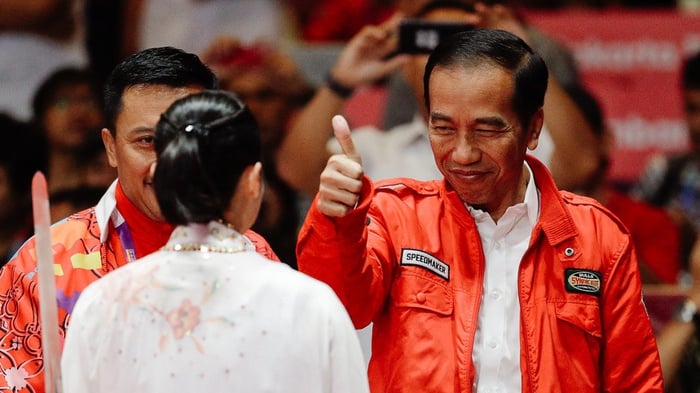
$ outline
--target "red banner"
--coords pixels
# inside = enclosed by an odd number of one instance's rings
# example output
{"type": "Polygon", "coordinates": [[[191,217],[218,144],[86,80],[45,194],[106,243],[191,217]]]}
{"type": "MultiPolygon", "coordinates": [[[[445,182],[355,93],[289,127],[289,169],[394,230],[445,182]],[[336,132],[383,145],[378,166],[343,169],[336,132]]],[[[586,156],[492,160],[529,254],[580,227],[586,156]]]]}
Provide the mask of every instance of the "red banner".
{"type": "Polygon", "coordinates": [[[608,122],[614,132],[616,147],[613,155],[612,178],[621,182],[635,182],[649,155],[655,152],[668,153],[686,149],[688,141],[681,98],[680,75],[683,60],[687,55],[700,51],[700,14],[684,14],[673,11],[646,11],[613,10],[609,11],[527,11],[527,18],[530,23],[570,48],[578,64],[583,84],[599,99],[608,122]]]}

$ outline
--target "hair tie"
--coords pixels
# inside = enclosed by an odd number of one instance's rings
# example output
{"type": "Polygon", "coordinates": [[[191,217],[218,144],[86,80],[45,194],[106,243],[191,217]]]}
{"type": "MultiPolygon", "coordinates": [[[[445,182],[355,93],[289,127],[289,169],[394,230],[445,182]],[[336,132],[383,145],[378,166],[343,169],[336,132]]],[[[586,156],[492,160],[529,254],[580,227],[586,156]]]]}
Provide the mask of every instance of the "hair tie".
{"type": "Polygon", "coordinates": [[[185,126],[181,128],[184,131],[185,135],[191,136],[192,135],[198,135],[204,137],[208,136],[209,130],[209,126],[205,124],[197,123],[190,123],[185,125],[185,126]]]}

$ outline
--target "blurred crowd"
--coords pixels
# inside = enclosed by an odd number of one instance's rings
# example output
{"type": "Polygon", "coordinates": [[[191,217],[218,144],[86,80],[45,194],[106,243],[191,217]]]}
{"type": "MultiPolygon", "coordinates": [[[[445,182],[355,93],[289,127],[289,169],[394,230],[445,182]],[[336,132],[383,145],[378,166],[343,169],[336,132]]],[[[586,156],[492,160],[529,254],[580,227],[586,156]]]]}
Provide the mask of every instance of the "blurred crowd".
{"type": "MultiPolygon", "coordinates": [[[[419,17],[424,1],[412,0],[109,0],[0,0],[0,52],[8,54],[0,57],[0,210],[0,253],[3,265],[32,233],[30,187],[32,176],[38,169],[47,175],[53,222],[94,204],[117,176],[104,151],[101,134],[104,125],[101,84],[114,65],[128,55],[148,47],[170,45],[198,54],[220,79],[221,88],[235,93],[249,106],[260,126],[263,142],[265,195],[260,215],[253,229],[265,237],[282,260],[294,267],[297,230],[318,186],[318,177],[330,153],[336,148],[331,137],[330,120],[362,87],[383,85],[387,93],[386,109],[375,128],[357,130],[358,146],[367,148],[365,168],[371,178],[405,176],[429,178],[438,174],[416,171],[399,158],[408,150],[414,159],[425,153],[424,120],[420,102],[423,58],[390,57],[383,45],[382,29],[395,28],[397,12],[404,17],[419,17]],[[338,44],[332,60],[322,75],[310,75],[286,49],[291,42],[338,44]]],[[[547,164],[560,188],[594,197],[615,214],[629,228],[637,248],[644,283],[695,286],[700,264],[696,234],[700,227],[700,57],[696,56],[684,62],[682,88],[685,118],[691,141],[691,149],[678,155],[653,157],[642,172],[638,184],[621,188],[608,178],[613,141],[598,100],[580,83],[575,62],[565,47],[527,23],[519,12],[520,7],[550,9],[623,7],[678,9],[684,13],[700,9],[700,3],[687,0],[529,0],[516,2],[463,0],[473,13],[462,22],[513,31],[542,54],[553,74],[545,101],[545,129],[535,155],[547,164]]],[[[683,361],[698,369],[697,358],[663,353],[662,359],[679,359],[673,366],[673,374],[683,361]]]]}

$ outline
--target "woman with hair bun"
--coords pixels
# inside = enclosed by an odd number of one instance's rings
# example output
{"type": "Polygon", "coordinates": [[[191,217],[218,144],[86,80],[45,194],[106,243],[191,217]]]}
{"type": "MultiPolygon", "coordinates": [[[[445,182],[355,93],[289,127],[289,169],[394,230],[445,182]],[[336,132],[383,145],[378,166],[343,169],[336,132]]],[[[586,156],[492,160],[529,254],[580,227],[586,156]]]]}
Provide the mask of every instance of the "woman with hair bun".
{"type": "Polygon", "coordinates": [[[158,160],[154,167],[154,185],[163,216],[171,223],[178,226],[163,249],[117,270],[91,285],[84,291],[75,307],[62,358],[64,390],[71,393],[196,391],[227,392],[368,392],[365,365],[354,328],[343,306],[329,287],[280,263],[269,260],[255,252],[255,247],[242,235],[254,222],[259,211],[263,190],[260,135],[254,117],[233,93],[205,91],[179,99],[163,114],[156,127],[155,144],[158,160]]]}

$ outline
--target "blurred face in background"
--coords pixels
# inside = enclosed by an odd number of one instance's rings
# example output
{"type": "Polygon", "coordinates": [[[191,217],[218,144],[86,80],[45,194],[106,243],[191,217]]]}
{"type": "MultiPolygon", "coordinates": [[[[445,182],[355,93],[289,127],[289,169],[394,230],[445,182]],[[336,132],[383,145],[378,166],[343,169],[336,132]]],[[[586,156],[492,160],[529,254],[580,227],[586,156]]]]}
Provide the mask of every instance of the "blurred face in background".
{"type": "Polygon", "coordinates": [[[243,72],[228,78],[222,82],[223,89],[236,93],[249,108],[257,120],[260,129],[263,146],[275,147],[281,140],[289,117],[295,108],[290,101],[272,82],[262,69],[243,72]]]}
{"type": "MultiPolygon", "coordinates": [[[[410,85],[416,99],[423,108],[423,76],[429,55],[424,55],[413,55],[410,60],[403,69],[406,82],[410,85]]],[[[480,17],[475,13],[470,13],[464,10],[458,9],[444,9],[437,9],[430,12],[420,19],[433,22],[463,23],[466,24],[478,25],[480,21],[480,17]]]]}
{"type": "Polygon", "coordinates": [[[89,132],[101,127],[103,119],[102,112],[96,97],[88,84],[66,84],[58,89],[46,111],[41,118],[42,125],[45,131],[50,147],[65,150],[73,150],[81,146],[89,132]]]}

